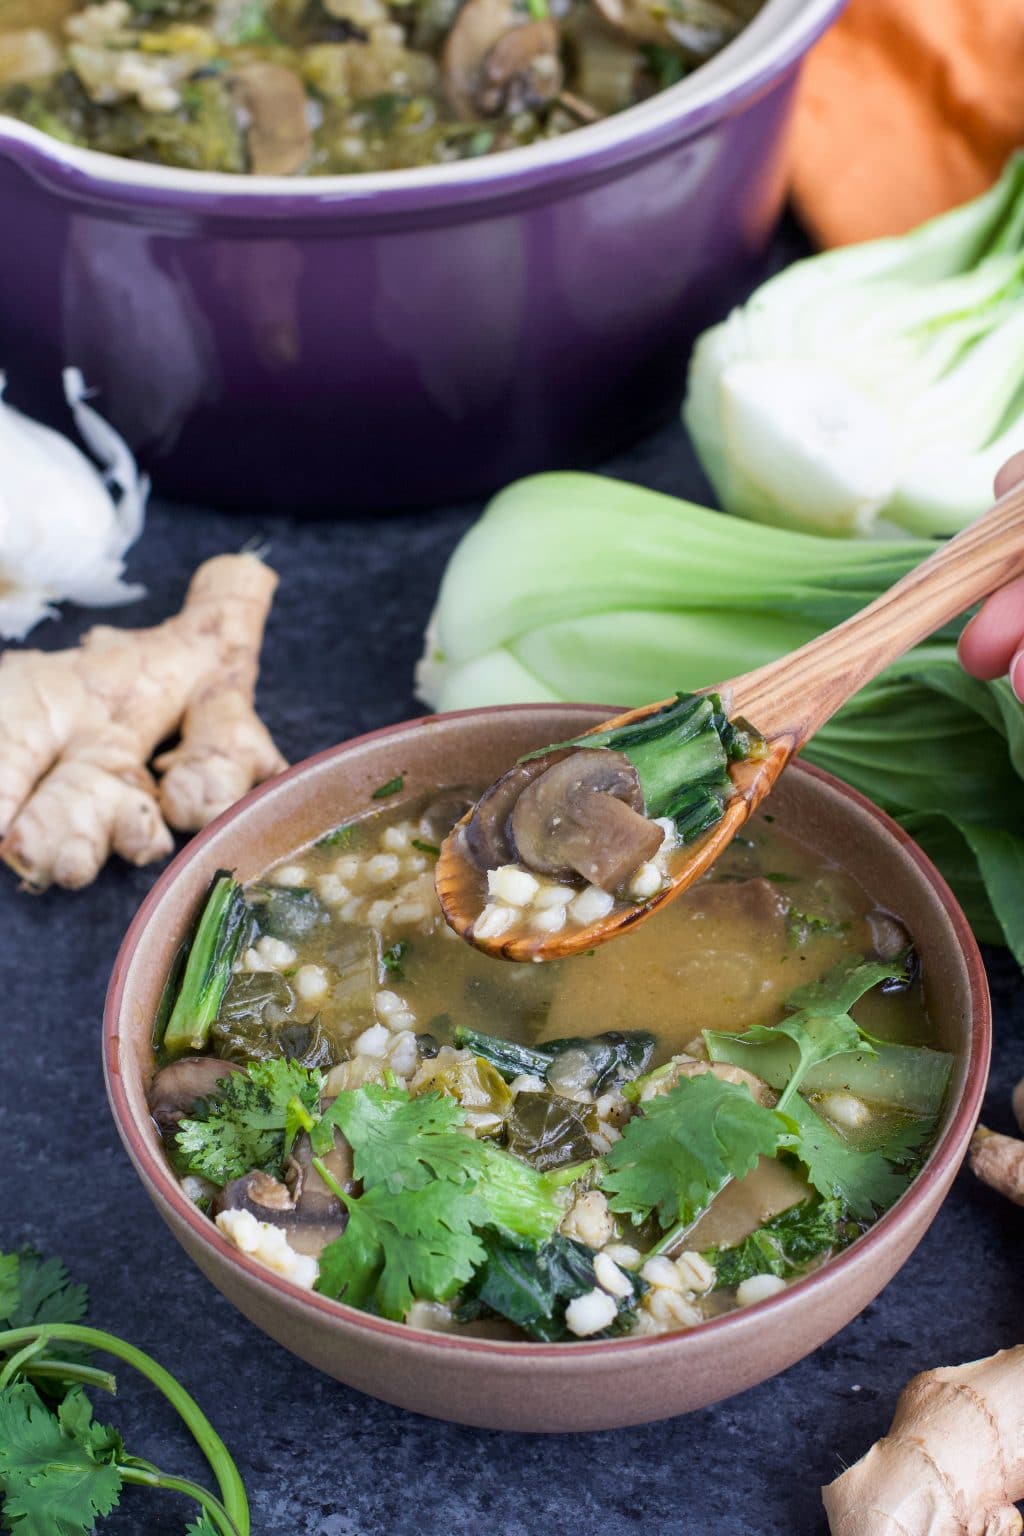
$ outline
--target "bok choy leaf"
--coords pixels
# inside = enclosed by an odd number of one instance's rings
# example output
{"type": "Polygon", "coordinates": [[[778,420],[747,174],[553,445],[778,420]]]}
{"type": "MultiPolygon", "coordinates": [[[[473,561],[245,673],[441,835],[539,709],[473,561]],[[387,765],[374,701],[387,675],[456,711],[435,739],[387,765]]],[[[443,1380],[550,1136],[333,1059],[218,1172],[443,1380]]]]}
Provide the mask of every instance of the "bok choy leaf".
{"type": "Polygon", "coordinates": [[[833,535],[866,535],[901,528],[923,535],[953,534],[985,510],[995,471],[1024,440],[1024,155],[1016,155],[991,191],[903,236],[844,247],[794,264],[762,285],[742,307],[700,337],[691,360],[684,419],[724,510],[756,520],[833,535]]]}
{"type": "MultiPolygon", "coordinates": [[[[601,700],[616,706],[636,705],[681,690],[708,687],[775,659],[866,605],[932,551],[928,540],[845,541],[748,523],[645,489],[586,474],[551,474],[524,480],[499,494],[456,549],[444,577],[416,681],[421,697],[438,710],[537,700],[601,700]]],[[[966,676],[956,661],[956,624],[915,649],[857,695],[809,744],[803,755],[848,781],[893,814],[929,852],[952,885],[982,940],[1007,943],[1024,964],[1024,906],[1018,898],[1024,870],[1024,713],[1006,681],[981,682],[966,676]]]]}

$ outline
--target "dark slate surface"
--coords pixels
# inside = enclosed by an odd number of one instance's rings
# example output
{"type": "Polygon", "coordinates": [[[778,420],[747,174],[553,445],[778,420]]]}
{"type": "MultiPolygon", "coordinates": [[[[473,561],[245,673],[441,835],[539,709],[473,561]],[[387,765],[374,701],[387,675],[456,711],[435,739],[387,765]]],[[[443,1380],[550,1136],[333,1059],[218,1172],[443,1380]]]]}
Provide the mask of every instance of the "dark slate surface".
{"type": "MultiPolygon", "coordinates": [[[[106,982],[120,939],[155,874],[115,865],[84,895],[20,896],[9,879],[0,880],[4,1071],[0,1115],[4,1247],[29,1242],[62,1257],[92,1292],[91,1319],[153,1353],[192,1390],[230,1443],[251,1494],[254,1532],[287,1536],[534,1536],[594,1536],[621,1529],[687,1536],[819,1536],[825,1530],[817,1490],[886,1428],[900,1386],[928,1365],[970,1359],[1019,1340],[1024,1216],[962,1175],[926,1240],[884,1294],[832,1342],[782,1376],[716,1408],[654,1426],[582,1437],[501,1436],[426,1420],[363,1397],[300,1364],[234,1312],[193,1267],[154,1213],[120,1147],[106,1108],[100,1069],[99,1023],[106,982]]],[[[178,606],[188,577],[200,559],[263,539],[282,578],[267,635],[259,705],[285,753],[294,761],[337,741],[416,712],[409,685],[425,621],[447,555],[478,509],[331,523],[224,515],[156,504],[130,569],[149,586],[149,597],[121,616],[136,626],[160,619],[178,606]]],[[[163,1401],[126,1371],[113,1411],[132,1451],[176,1472],[201,1476],[203,1468],[163,1401]]],[[[1019,979],[1004,954],[989,954],[998,1038],[986,1118],[997,1128],[1010,1129],[1009,1092],[1024,1067],[1024,1016],[1019,979]]],[[[608,468],[616,474],[698,498],[707,494],[678,427],[672,425],[608,468]]],[[[186,1510],[176,1497],[131,1491],[102,1531],[169,1536],[184,1529],[186,1510]]],[[[34,637],[46,649],[68,645],[87,626],[90,616],[71,612],[34,637]]]]}

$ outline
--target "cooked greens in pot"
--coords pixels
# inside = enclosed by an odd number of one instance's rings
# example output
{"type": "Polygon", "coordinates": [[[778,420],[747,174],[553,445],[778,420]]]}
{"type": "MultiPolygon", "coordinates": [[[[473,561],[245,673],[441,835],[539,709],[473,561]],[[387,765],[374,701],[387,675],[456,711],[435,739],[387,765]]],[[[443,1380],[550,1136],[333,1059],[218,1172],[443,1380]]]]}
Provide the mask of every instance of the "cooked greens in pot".
{"type": "Polygon", "coordinates": [[[378,171],[462,160],[553,137],[635,104],[679,80],[730,42],[759,9],[762,0],[511,0],[205,0],[40,0],[0,0],[0,108],[61,140],[129,158],[191,169],[280,176],[378,171]]]}
{"type": "MultiPolygon", "coordinates": [[[[779,833],[770,816],[757,816],[704,879],[621,944],[542,966],[510,966],[457,941],[444,926],[433,888],[434,849],[476,796],[465,790],[380,808],[293,855],[246,889],[222,871],[207,894],[186,959],[169,983],[168,1022],[149,1100],[176,1176],[229,1242],[292,1282],[367,1311],[416,1326],[546,1342],[668,1332],[768,1297],[846,1249],[902,1194],[926,1157],[944,1104],[952,1060],[930,1037],[921,967],[907,930],[836,866],[779,833]]],[[[644,765],[648,795],[656,762],[644,765]]]]}

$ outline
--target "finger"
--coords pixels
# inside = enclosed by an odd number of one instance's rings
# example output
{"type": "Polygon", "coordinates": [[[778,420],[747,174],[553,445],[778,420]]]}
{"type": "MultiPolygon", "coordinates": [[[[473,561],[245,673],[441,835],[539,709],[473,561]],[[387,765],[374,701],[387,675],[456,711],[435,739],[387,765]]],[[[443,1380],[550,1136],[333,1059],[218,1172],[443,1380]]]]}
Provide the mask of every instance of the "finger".
{"type": "Polygon", "coordinates": [[[1009,583],[987,599],[979,612],[966,626],[960,638],[958,652],[961,665],[973,676],[988,680],[1004,675],[1024,642],[1024,576],[1009,583]]]}
{"type": "Polygon", "coordinates": [[[1011,685],[1016,696],[1020,701],[1024,703],[1024,648],[1015,655],[1011,662],[1009,670],[1009,674],[1011,685]]]}
{"type": "Polygon", "coordinates": [[[1000,469],[995,477],[994,486],[995,495],[997,499],[1004,495],[1017,484],[1024,479],[1024,449],[1011,457],[1000,469]]]}

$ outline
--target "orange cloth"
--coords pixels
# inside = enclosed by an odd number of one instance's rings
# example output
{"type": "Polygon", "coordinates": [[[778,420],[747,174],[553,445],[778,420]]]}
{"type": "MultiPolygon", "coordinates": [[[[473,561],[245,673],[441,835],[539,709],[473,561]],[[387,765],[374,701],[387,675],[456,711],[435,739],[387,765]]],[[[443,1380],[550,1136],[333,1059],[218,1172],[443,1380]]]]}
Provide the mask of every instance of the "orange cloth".
{"type": "Polygon", "coordinates": [[[854,0],[809,56],[799,92],[792,141],[792,192],[797,211],[814,238],[825,247],[906,231],[928,217],[968,200],[993,182],[1011,150],[1024,144],[1024,0],[854,0]]]}

